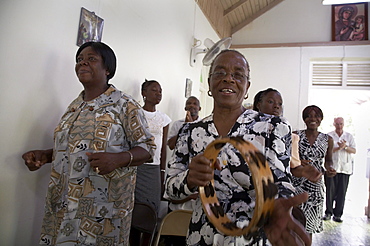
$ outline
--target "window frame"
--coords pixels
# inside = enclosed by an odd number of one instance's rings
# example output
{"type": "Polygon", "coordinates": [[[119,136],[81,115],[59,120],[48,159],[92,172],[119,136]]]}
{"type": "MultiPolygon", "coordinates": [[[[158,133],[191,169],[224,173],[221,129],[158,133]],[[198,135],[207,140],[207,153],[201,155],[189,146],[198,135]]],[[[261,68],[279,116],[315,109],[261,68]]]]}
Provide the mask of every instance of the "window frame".
{"type": "Polygon", "coordinates": [[[370,59],[366,58],[321,58],[319,59],[312,59],[310,62],[310,85],[313,87],[327,88],[340,89],[361,89],[370,90],[370,59]]]}

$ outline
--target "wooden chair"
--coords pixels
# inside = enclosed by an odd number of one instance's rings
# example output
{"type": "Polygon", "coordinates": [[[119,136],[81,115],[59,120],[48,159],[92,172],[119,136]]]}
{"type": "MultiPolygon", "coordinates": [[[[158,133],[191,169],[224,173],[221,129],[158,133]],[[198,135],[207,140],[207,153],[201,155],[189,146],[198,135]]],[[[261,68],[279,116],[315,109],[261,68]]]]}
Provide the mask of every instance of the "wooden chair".
{"type": "Polygon", "coordinates": [[[147,204],[141,203],[137,203],[137,201],[134,205],[134,207],[132,216],[131,227],[141,232],[143,232],[151,234],[150,243],[151,246],[153,243],[156,232],[157,226],[157,215],[153,207],[147,204]]]}
{"type": "Polygon", "coordinates": [[[178,236],[186,236],[187,234],[188,229],[192,214],[192,211],[188,210],[174,210],[166,215],[162,220],[157,234],[156,240],[154,246],[158,246],[160,239],[161,235],[178,236]]]}

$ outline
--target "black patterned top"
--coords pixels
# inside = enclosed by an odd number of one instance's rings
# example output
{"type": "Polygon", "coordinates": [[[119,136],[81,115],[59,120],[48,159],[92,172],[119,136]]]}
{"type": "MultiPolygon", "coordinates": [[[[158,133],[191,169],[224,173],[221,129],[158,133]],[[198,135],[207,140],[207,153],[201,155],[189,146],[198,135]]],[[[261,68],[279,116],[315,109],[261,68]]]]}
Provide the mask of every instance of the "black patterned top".
{"type": "MultiPolygon", "coordinates": [[[[293,183],[296,188],[297,193],[307,192],[309,195],[308,201],[302,204],[301,207],[306,217],[306,228],[307,232],[312,233],[317,233],[323,230],[322,214],[323,216],[323,204],[325,193],[323,180],[321,179],[316,183],[311,182],[305,178],[301,178],[293,177],[293,183]]],[[[301,130],[296,133],[300,136],[299,145],[299,154],[301,160],[311,160],[310,164],[317,168],[321,172],[325,171],[323,166],[328,146],[329,135],[320,132],[312,146],[309,142],[306,135],[305,130],[301,130]]]]}
{"type": "MultiPolygon", "coordinates": [[[[247,110],[241,114],[228,134],[229,137],[240,136],[254,144],[265,156],[270,166],[281,197],[288,197],[293,195],[294,189],[291,184],[291,176],[289,170],[291,135],[291,128],[287,121],[283,118],[260,114],[252,110],[247,110]]],[[[255,192],[249,169],[243,158],[232,145],[226,144],[220,152],[218,157],[222,166],[222,171],[216,170],[214,176],[216,193],[221,205],[231,220],[237,222],[240,227],[247,226],[252,217],[255,204],[255,192]]],[[[198,122],[186,124],[180,132],[173,156],[168,165],[168,175],[166,183],[166,193],[173,200],[183,199],[194,192],[190,191],[186,183],[186,178],[188,171],[188,165],[193,157],[203,152],[208,144],[220,137],[214,124],[212,114],[198,122]]],[[[187,240],[188,245],[260,245],[266,245],[266,240],[262,231],[256,239],[247,240],[242,236],[238,237],[226,236],[217,231],[209,221],[202,209],[200,198],[196,202],[189,229],[187,240]]]]}

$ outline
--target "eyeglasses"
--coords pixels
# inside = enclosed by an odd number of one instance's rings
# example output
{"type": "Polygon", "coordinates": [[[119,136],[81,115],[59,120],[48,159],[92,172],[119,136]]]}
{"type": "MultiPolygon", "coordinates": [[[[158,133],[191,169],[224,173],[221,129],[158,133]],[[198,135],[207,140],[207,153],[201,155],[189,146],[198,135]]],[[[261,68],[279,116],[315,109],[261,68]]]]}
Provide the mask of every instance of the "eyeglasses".
{"type": "Polygon", "coordinates": [[[248,78],[248,76],[240,72],[228,73],[223,71],[216,71],[218,72],[211,73],[210,76],[212,76],[216,79],[221,79],[225,78],[229,73],[231,76],[234,80],[242,82],[243,81],[247,78],[248,78]]]}

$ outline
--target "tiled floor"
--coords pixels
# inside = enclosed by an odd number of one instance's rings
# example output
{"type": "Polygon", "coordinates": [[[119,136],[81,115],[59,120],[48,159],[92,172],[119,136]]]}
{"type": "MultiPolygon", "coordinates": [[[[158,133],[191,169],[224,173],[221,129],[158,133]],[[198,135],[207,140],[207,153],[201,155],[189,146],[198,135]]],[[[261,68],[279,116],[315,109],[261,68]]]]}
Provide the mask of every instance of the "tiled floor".
{"type": "Polygon", "coordinates": [[[370,246],[370,219],[367,218],[367,216],[356,217],[349,215],[342,215],[343,223],[339,223],[332,221],[324,221],[324,231],[321,233],[313,235],[313,239],[312,246],[370,246]]]}
{"type": "MultiPolygon", "coordinates": [[[[313,237],[312,246],[370,246],[370,219],[367,218],[367,216],[359,216],[345,215],[341,218],[343,219],[343,223],[339,223],[332,221],[324,221],[324,231],[318,234],[314,234],[313,237]]],[[[164,245],[162,240],[159,245],[164,245]]]]}
{"type": "MultiPolygon", "coordinates": [[[[342,223],[338,223],[331,220],[327,221],[324,221],[324,232],[317,234],[313,234],[312,246],[370,246],[370,221],[365,214],[364,202],[359,202],[358,199],[347,199],[346,201],[344,214],[342,217],[343,221],[342,223]]],[[[363,194],[357,194],[359,196],[363,194]]]]}

